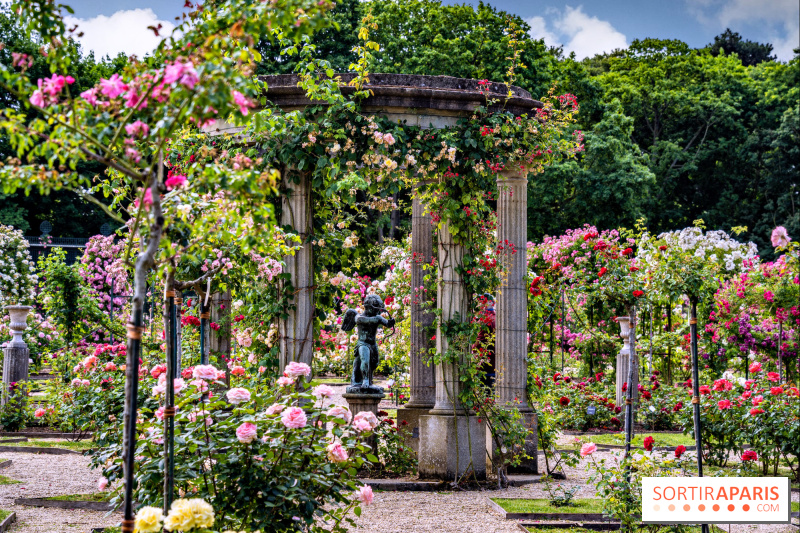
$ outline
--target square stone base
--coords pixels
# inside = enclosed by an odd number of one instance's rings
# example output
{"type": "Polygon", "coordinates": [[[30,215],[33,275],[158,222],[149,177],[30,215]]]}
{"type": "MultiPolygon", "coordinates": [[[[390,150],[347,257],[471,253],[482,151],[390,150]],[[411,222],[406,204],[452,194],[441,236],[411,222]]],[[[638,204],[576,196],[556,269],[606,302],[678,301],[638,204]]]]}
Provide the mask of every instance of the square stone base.
{"type": "Polygon", "coordinates": [[[419,466],[418,465],[420,479],[432,478],[450,481],[458,479],[467,471],[473,471],[476,478],[481,480],[486,478],[486,431],[484,423],[474,416],[422,415],[420,419],[419,466]]]}
{"type": "Polygon", "coordinates": [[[406,445],[413,450],[416,455],[419,451],[420,433],[420,417],[428,414],[430,409],[424,408],[415,408],[401,407],[397,409],[397,427],[402,431],[405,436],[405,441],[406,445]]]}
{"type": "MultiPolygon", "coordinates": [[[[538,474],[538,421],[536,413],[522,413],[522,420],[529,432],[525,442],[525,454],[530,457],[521,458],[519,465],[508,467],[508,474],[538,474]]],[[[491,458],[494,457],[495,445],[490,429],[487,425],[486,432],[487,454],[486,459],[487,471],[495,472],[491,458]]]]}

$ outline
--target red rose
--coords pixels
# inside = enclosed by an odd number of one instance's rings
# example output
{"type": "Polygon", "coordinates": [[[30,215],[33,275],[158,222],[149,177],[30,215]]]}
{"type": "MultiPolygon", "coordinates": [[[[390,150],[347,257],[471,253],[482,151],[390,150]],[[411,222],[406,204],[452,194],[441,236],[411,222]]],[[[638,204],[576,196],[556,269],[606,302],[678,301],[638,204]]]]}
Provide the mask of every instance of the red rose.
{"type": "Polygon", "coordinates": [[[700,386],[699,390],[701,394],[711,394],[711,390],[710,386],[706,385],[701,385],[703,386],[700,386]]]}
{"type": "Polygon", "coordinates": [[[651,436],[649,436],[644,439],[644,446],[645,450],[650,451],[652,451],[654,444],[654,438],[651,436]]]}
{"type": "Polygon", "coordinates": [[[614,413],[617,414],[621,413],[622,410],[621,407],[617,406],[615,407],[614,408],[614,413]]]}
{"type": "Polygon", "coordinates": [[[606,267],[602,267],[599,272],[598,275],[598,277],[602,277],[603,275],[607,273],[607,269],[606,267]]]}
{"type": "Polygon", "coordinates": [[[779,381],[780,377],[778,373],[774,372],[769,372],[767,375],[768,380],[774,382],[775,382],[779,381]]]}
{"type": "Polygon", "coordinates": [[[640,290],[636,290],[632,293],[635,298],[638,298],[644,295],[644,292],[640,290]]]}
{"type": "Polygon", "coordinates": [[[682,402],[678,401],[673,408],[673,412],[678,412],[683,406],[682,402]]]}
{"type": "Polygon", "coordinates": [[[648,391],[643,391],[642,393],[642,397],[645,399],[651,399],[651,393],[648,391]]]}
{"type": "Polygon", "coordinates": [[[559,400],[560,405],[563,406],[568,406],[570,402],[569,398],[565,397],[567,396],[562,396],[559,400]]]}
{"type": "Polygon", "coordinates": [[[764,413],[764,410],[760,408],[752,408],[750,411],[751,416],[755,416],[759,414],[764,413]]]}
{"type": "Polygon", "coordinates": [[[683,445],[679,445],[675,450],[675,456],[678,460],[686,451],[686,447],[683,445]]]}
{"type": "Polygon", "coordinates": [[[666,245],[661,245],[660,247],[659,245],[659,250],[664,251],[668,248],[667,247],[666,245]]]}
{"type": "Polygon", "coordinates": [[[639,268],[634,266],[633,266],[629,268],[630,272],[634,272],[639,271],[639,268]]]}
{"type": "Polygon", "coordinates": [[[622,253],[622,255],[632,255],[633,253],[633,252],[632,248],[626,248],[622,253]]]}
{"type": "Polygon", "coordinates": [[[752,450],[747,450],[742,453],[742,460],[743,462],[750,461],[754,461],[758,459],[758,456],[756,452],[752,450]]]}
{"type": "Polygon", "coordinates": [[[628,386],[627,382],[624,382],[622,388],[622,392],[626,392],[627,390],[627,386],[628,386]]]}
{"type": "Polygon", "coordinates": [[[770,389],[770,393],[773,395],[779,395],[783,393],[783,388],[781,387],[771,387],[770,389]]]}

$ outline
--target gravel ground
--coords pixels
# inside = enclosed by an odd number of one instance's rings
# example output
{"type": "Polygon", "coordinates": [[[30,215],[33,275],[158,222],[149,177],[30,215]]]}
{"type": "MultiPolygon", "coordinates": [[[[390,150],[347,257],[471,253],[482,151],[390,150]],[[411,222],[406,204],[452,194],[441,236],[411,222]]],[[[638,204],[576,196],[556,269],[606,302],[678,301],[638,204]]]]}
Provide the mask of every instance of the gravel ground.
{"type": "MultiPolygon", "coordinates": [[[[356,533],[390,533],[398,531],[405,533],[519,533],[517,522],[505,520],[492,512],[487,502],[489,497],[520,498],[540,498],[545,496],[540,484],[534,484],[517,488],[463,492],[418,493],[376,492],[374,504],[364,508],[362,516],[356,519],[359,526],[356,533]]],[[[92,528],[119,524],[120,515],[101,512],[30,507],[14,505],[12,500],[19,497],[37,497],[96,492],[97,475],[88,469],[88,459],[78,455],[41,455],[22,453],[0,453],[0,460],[12,459],[13,465],[0,473],[12,479],[19,480],[22,484],[0,485],[0,508],[15,511],[19,520],[11,533],[88,533],[92,528]]],[[[576,497],[594,497],[594,489],[586,483],[590,475],[588,460],[577,467],[567,469],[568,480],[561,482],[565,487],[580,486],[576,497]]],[[[780,525],[731,525],[730,533],[797,533],[799,529],[780,525]]],[[[597,459],[613,459],[619,452],[596,452],[597,459]]],[[[793,501],[799,501],[799,494],[793,493],[793,501]]],[[[724,524],[721,529],[729,530],[724,524]]]]}
{"type": "Polygon", "coordinates": [[[97,492],[97,475],[89,469],[87,458],[79,455],[44,455],[21,453],[1,453],[0,460],[12,459],[12,466],[0,471],[1,475],[23,482],[19,484],[0,485],[0,508],[17,512],[17,522],[12,529],[12,533],[88,533],[94,527],[104,527],[118,524],[122,516],[102,512],[79,510],[67,510],[14,505],[13,499],[23,497],[44,497],[71,494],[84,494],[97,492]]]}

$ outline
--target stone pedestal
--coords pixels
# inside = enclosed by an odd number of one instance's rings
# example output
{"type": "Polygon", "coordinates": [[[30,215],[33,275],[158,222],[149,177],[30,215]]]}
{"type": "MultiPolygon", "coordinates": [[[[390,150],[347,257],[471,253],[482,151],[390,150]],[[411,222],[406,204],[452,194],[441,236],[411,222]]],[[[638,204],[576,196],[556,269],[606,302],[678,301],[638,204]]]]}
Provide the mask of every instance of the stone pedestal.
{"type": "Polygon", "coordinates": [[[484,422],[479,422],[476,416],[468,416],[422,415],[420,419],[420,430],[424,438],[419,441],[419,478],[433,478],[451,481],[458,479],[468,471],[473,471],[478,480],[486,479],[486,440],[486,428],[484,422]]]}
{"type": "MultiPolygon", "coordinates": [[[[617,317],[616,321],[620,324],[621,331],[620,335],[623,341],[623,347],[620,351],[617,357],[616,378],[616,404],[624,409],[626,394],[623,390],[623,384],[627,382],[630,368],[630,317],[617,317]]],[[[634,363],[636,367],[634,374],[634,379],[632,385],[634,402],[638,401],[638,358],[634,358],[634,363]]]]}
{"type": "Polygon", "coordinates": [[[279,322],[279,339],[280,343],[279,372],[282,373],[288,362],[301,362],[311,366],[313,353],[314,281],[313,256],[313,247],[309,239],[312,232],[313,213],[311,203],[311,185],[309,173],[285,168],[282,173],[282,208],[280,222],[282,226],[289,226],[300,238],[300,248],[296,250],[294,255],[285,256],[286,272],[290,274],[293,291],[292,307],[286,310],[287,317],[279,322]]]}
{"type": "Polygon", "coordinates": [[[8,400],[8,394],[11,383],[16,383],[27,380],[29,372],[30,352],[22,337],[22,333],[27,329],[27,316],[32,307],[28,306],[8,306],[4,308],[10,315],[10,327],[13,337],[4,349],[3,372],[3,389],[0,401],[4,405],[8,400]]]}
{"type": "Polygon", "coordinates": [[[346,393],[342,395],[348,403],[348,407],[353,414],[354,415],[360,412],[367,411],[377,415],[378,409],[378,405],[385,396],[384,394],[368,394],[346,393]]]}
{"type": "Polygon", "coordinates": [[[431,410],[427,409],[408,407],[407,405],[397,409],[397,421],[398,429],[404,433],[406,446],[412,449],[415,453],[419,454],[420,432],[420,418],[428,414],[431,410]]]}

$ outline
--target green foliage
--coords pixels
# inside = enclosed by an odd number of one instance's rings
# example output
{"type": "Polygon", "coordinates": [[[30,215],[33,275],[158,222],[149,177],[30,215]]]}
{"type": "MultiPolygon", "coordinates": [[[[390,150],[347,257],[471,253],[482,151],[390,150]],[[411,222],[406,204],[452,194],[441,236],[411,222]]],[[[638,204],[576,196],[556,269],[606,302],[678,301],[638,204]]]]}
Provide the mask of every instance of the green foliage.
{"type": "Polygon", "coordinates": [[[0,409],[0,424],[4,431],[16,432],[25,428],[31,420],[32,416],[28,396],[28,384],[24,382],[22,383],[11,383],[8,391],[3,391],[8,398],[6,403],[0,409]]]}
{"type": "Polygon", "coordinates": [[[760,43],[748,40],[744,40],[738,32],[733,32],[730,28],[726,28],[725,32],[719,35],[715,36],[713,43],[709,44],[709,50],[712,55],[716,56],[722,54],[736,54],[744,66],[752,66],[765,61],[775,61],[776,57],[770,55],[774,47],[769,43],[760,43]]]}

